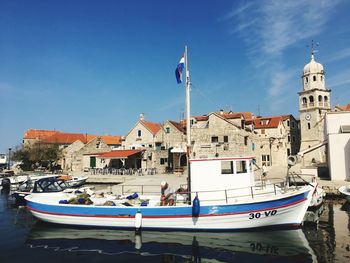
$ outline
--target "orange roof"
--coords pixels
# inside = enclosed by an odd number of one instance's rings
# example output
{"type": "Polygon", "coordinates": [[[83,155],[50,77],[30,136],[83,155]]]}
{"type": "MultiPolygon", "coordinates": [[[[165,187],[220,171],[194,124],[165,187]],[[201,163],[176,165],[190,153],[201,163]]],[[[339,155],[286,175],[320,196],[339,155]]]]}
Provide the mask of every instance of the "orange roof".
{"type": "Polygon", "coordinates": [[[113,159],[126,158],[132,155],[142,152],[144,150],[114,150],[114,151],[102,153],[98,155],[98,157],[103,158],[109,158],[113,159]]]}
{"type": "Polygon", "coordinates": [[[222,113],[224,114],[219,113],[220,116],[222,116],[227,119],[237,119],[242,117],[242,114],[240,113],[222,113]]]}
{"type": "Polygon", "coordinates": [[[340,105],[336,107],[342,110],[343,111],[350,111],[350,103],[345,106],[340,106],[340,105]]]}
{"type": "Polygon", "coordinates": [[[66,144],[71,144],[78,140],[79,140],[84,143],[84,144],[88,142],[91,137],[87,135],[74,133],[68,133],[56,132],[56,133],[49,137],[44,140],[45,143],[49,143],[66,144]]]}
{"type": "Polygon", "coordinates": [[[24,137],[24,139],[44,139],[51,136],[59,131],[51,130],[43,130],[29,129],[25,132],[24,137]]]}
{"type": "Polygon", "coordinates": [[[209,117],[205,115],[201,116],[194,116],[192,117],[198,121],[207,121],[209,117]]]}
{"type": "Polygon", "coordinates": [[[161,128],[162,127],[161,124],[157,123],[154,123],[145,121],[141,121],[142,124],[150,131],[154,134],[156,134],[161,128]]]}
{"type": "Polygon", "coordinates": [[[101,137],[102,140],[108,145],[121,145],[121,136],[109,136],[111,135],[99,136],[79,133],[67,133],[58,131],[46,130],[42,130],[28,129],[24,135],[24,139],[42,139],[44,142],[49,143],[66,144],[70,144],[78,140],[79,140],[85,144],[90,141],[97,137],[101,137]]]}
{"type": "Polygon", "coordinates": [[[108,145],[121,145],[121,136],[116,136],[104,135],[106,136],[101,136],[102,140],[108,145]]]}
{"type": "Polygon", "coordinates": [[[185,130],[185,126],[184,128],[183,123],[179,123],[174,121],[169,121],[172,125],[176,127],[179,131],[184,132],[185,130]]]}
{"type": "Polygon", "coordinates": [[[282,121],[282,117],[280,116],[275,116],[273,117],[267,117],[257,118],[253,120],[254,124],[254,128],[257,129],[275,128],[277,128],[281,121],[282,121]]]}

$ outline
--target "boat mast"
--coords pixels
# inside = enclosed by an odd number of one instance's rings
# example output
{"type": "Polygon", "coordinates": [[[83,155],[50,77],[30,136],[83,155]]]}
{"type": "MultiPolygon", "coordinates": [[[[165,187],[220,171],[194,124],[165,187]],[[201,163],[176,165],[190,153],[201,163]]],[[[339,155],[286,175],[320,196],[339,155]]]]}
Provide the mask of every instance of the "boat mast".
{"type": "Polygon", "coordinates": [[[187,143],[187,154],[189,158],[191,154],[191,133],[190,126],[191,128],[190,121],[190,83],[188,65],[188,50],[186,45],[185,48],[185,63],[186,79],[185,83],[186,99],[186,123],[187,143]]]}
{"type": "Polygon", "coordinates": [[[186,103],[186,133],[187,141],[186,145],[187,161],[188,179],[187,177],[188,182],[187,182],[189,194],[189,200],[191,200],[191,188],[190,167],[190,162],[189,162],[191,155],[192,150],[191,147],[191,134],[190,113],[190,82],[188,64],[188,50],[186,45],[185,48],[185,65],[186,79],[185,83],[186,103]]]}

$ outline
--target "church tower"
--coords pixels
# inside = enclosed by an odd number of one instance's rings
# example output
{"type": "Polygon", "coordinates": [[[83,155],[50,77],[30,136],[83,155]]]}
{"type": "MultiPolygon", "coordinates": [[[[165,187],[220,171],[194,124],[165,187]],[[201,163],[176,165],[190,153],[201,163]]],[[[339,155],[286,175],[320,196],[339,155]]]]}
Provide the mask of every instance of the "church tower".
{"type": "Polygon", "coordinates": [[[325,113],[331,110],[330,100],[331,90],[327,89],[325,83],[325,73],[322,64],[315,61],[313,48],[312,47],[311,57],[311,61],[307,64],[304,67],[302,79],[303,90],[297,94],[299,94],[299,104],[301,136],[301,141],[300,152],[305,152],[309,149],[311,150],[304,155],[304,165],[310,165],[313,163],[322,163],[326,162],[326,147],[324,146],[318,147],[325,141],[325,122],[324,124],[325,113]]]}

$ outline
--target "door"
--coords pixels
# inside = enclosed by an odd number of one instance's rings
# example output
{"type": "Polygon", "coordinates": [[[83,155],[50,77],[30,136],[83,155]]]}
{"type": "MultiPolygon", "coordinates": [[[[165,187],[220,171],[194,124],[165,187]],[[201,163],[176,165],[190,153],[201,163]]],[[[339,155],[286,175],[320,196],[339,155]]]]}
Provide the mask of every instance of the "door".
{"type": "Polygon", "coordinates": [[[90,157],[90,168],[95,168],[96,166],[96,157],[90,157]]]}

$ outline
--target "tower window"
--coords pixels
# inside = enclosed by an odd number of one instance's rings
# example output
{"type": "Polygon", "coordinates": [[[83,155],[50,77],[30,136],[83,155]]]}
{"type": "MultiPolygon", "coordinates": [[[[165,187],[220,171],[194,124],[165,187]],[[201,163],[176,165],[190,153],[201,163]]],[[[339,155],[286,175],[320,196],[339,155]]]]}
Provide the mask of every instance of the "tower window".
{"type": "Polygon", "coordinates": [[[307,124],[309,131],[311,128],[311,124],[309,123],[307,124]]]}
{"type": "Polygon", "coordinates": [[[321,81],[323,81],[323,76],[321,76],[321,81]]]}
{"type": "Polygon", "coordinates": [[[313,96],[310,96],[309,99],[310,103],[313,103],[314,101],[314,100],[313,96]]]}
{"type": "Polygon", "coordinates": [[[306,83],[308,83],[308,77],[305,78],[306,83]]]}
{"type": "Polygon", "coordinates": [[[316,76],[313,76],[313,81],[316,81],[316,76]]]}
{"type": "Polygon", "coordinates": [[[318,97],[318,101],[321,102],[322,102],[322,96],[320,94],[318,97]]]}
{"type": "Polygon", "coordinates": [[[328,101],[328,97],[326,96],[324,96],[324,101],[327,102],[328,101]]]}

